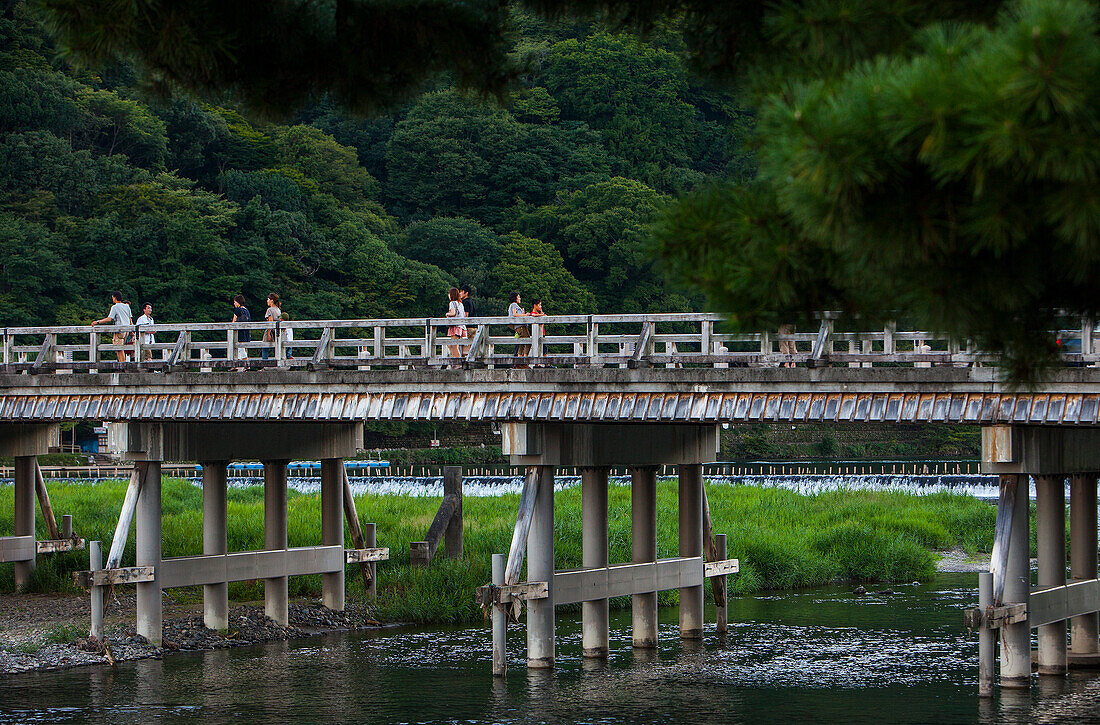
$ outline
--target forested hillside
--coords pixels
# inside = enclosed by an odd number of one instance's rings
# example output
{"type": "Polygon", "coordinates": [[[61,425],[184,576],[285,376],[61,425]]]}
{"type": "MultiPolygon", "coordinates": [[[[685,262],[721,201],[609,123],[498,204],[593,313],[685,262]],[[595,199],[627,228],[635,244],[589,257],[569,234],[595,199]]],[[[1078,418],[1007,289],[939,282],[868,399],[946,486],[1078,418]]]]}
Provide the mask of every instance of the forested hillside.
{"type": "Polygon", "coordinates": [[[631,36],[604,34],[588,24],[553,25],[521,16],[514,51],[529,64],[522,83],[502,104],[456,94],[446,77],[406,106],[380,118],[352,118],[322,99],[295,119],[276,122],[242,116],[232,100],[153,99],[142,92],[127,66],[93,71],[72,66],[60,55],[33,10],[22,2],[6,2],[0,24],[0,325],[84,324],[105,314],[110,290],[118,288],[134,303],[153,301],[160,322],[227,320],[232,296],[242,291],[257,310],[267,292],[279,292],[292,319],[442,314],[447,287],[462,281],[474,286],[480,314],[503,314],[509,290],[544,298],[548,313],[667,311],[697,308],[702,300],[670,287],[653,263],[647,227],[667,199],[714,179],[743,177],[749,162],[740,144],[748,118],[731,96],[694,83],[683,67],[677,33],[658,33],[644,43],[631,36]]]}

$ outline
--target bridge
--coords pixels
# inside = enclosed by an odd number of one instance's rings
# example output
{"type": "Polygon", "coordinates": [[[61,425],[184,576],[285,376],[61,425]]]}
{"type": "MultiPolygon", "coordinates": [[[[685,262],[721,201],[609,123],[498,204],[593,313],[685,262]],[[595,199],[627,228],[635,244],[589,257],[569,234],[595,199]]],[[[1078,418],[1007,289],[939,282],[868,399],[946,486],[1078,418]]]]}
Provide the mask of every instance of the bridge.
{"type": "Polygon", "coordinates": [[[203,584],[207,626],[224,626],[227,580],[264,578],[266,612],[285,624],[287,576],[322,572],[325,604],[342,609],[345,561],[381,562],[388,554],[361,536],[341,464],[361,446],[361,425],[369,421],[491,421],[501,425],[504,451],[527,472],[510,551],[494,560],[494,581],[477,594],[494,616],[494,668],[503,673],[504,617],[520,600],[526,601],[528,666],[549,668],[554,662],[554,606],[581,601],[584,653],[607,655],[607,598],[632,595],[635,647],[656,647],[656,591],[679,588],[681,637],[697,639],[703,631],[703,583],[737,570],[710,527],[701,466],[715,460],[720,422],[967,423],[983,425],[983,471],[1002,475],[994,559],[968,622],[981,632],[981,690],[992,689],[995,631],[1001,629],[1001,686],[1028,686],[1031,672],[1030,628],[1039,627],[1039,671],[1060,674],[1072,663],[1098,662],[1097,481],[1100,470],[1100,369],[1090,321],[1060,333],[1064,361],[1035,389],[1019,390],[1005,383],[994,358],[967,343],[891,324],[876,330],[843,330],[831,314],[812,332],[738,334],[723,331],[717,314],[666,314],[464,318],[470,337],[458,341],[442,335],[455,319],[344,320],[96,327],[7,328],[0,331],[0,455],[16,456],[16,529],[0,559],[16,561],[17,582],[24,582],[33,564],[35,456],[46,452],[58,423],[79,420],[112,420],[112,444],[136,468],[107,565],[84,576],[89,583],[134,582],[138,588],[138,631],[154,642],[160,639],[160,591],[165,587],[203,584]],[[160,552],[160,466],[163,461],[197,462],[203,465],[204,555],[164,560],[160,552]],[[265,551],[229,553],[225,541],[225,470],[230,460],[261,460],[265,471],[265,551]],[[322,459],[322,545],[286,549],[286,462],[293,458],[322,459]],[[582,468],[583,569],[554,572],[553,474],[560,465],[582,468]],[[607,562],[607,471],[613,465],[632,469],[632,562],[620,565],[607,562]],[[656,561],[656,466],[678,465],[680,557],[656,561]],[[1028,476],[1035,476],[1038,494],[1039,587],[1031,588],[1028,573],[1028,476]],[[136,567],[120,566],[121,546],[136,514],[138,547],[136,567]],[[1070,480],[1072,582],[1065,576],[1065,480],[1070,480]],[[122,346],[101,343],[104,333],[134,334],[122,346]],[[354,549],[343,549],[344,515],[356,540],[354,549]],[[1067,650],[1066,622],[1072,622],[1072,643],[1067,650]]]}

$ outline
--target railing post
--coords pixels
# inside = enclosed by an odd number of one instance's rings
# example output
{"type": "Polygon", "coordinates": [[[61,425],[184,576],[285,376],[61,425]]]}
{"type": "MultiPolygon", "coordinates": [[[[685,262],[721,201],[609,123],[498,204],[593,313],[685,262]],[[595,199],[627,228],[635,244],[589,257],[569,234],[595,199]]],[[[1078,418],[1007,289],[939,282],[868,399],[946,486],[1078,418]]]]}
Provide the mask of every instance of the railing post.
{"type": "Polygon", "coordinates": [[[437,359],[436,352],[436,343],[437,329],[435,324],[429,319],[426,326],[425,339],[425,344],[424,357],[429,365],[433,364],[437,359]]]}
{"type": "Polygon", "coordinates": [[[274,338],[274,350],[276,363],[280,365],[285,361],[285,348],[283,336],[283,332],[280,319],[275,321],[274,338]]]}
{"type": "Polygon", "coordinates": [[[700,350],[700,354],[705,356],[711,354],[712,348],[713,320],[703,320],[701,323],[700,350]]]}
{"type": "Polygon", "coordinates": [[[1081,352],[1085,355],[1092,355],[1094,351],[1093,334],[1094,330],[1093,321],[1088,318],[1083,318],[1082,323],[1081,352]]]}
{"type": "Polygon", "coordinates": [[[134,336],[134,362],[140,364],[142,357],[142,335],[139,331],[139,327],[135,325],[133,334],[134,336]]]}
{"type": "Polygon", "coordinates": [[[765,356],[772,354],[772,341],[770,333],[766,330],[761,333],[760,344],[760,353],[765,356]]]}
{"type": "Polygon", "coordinates": [[[542,333],[541,331],[542,325],[538,323],[531,323],[531,343],[529,355],[536,357],[541,357],[543,354],[543,348],[542,333]]]}
{"type": "Polygon", "coordinates": [[[376,359],[381,360],[384,356],[384,334],[385,328],[382,326],[376,326],[373,330],[373,354],[376,359]]]}
{"type": "Polygon", "coordinates": [[[896,321],[889,321],[884,328],[884,354],[891,355],[896,352],[895,335],[897,325],[896,321]]]}
{"type": "Polygon", "coordinates": [[[237,331],[231,328],[227,333],[226,354],[227,360],[232,361],[237,360],[237,331]]]}
{"type": "Polygon", "coordinates": [[[596,364],[599,356],[598,349],[598,331],[599,323],[595,321],[589,315],[587,329],[587,354],[590,364],[596,364]]]}

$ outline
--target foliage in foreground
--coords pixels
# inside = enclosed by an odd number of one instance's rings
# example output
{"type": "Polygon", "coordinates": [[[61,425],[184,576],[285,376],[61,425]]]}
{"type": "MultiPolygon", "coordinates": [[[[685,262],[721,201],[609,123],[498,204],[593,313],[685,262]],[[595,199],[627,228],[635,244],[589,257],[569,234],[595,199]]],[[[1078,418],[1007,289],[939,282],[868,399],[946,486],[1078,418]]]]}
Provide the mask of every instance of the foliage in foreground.
{"type": "MultiPolygon", "coordinates": [[[[741,560],[741,573],[732,580],[732,590],[739,593],[812,586],[837,581],[909,581],[929,578],[934,572],[934,550],[961,547],[969,552],[990,550],[996,509],[971,497],[943,493],[928,496],[858,491],[838,491],[806,496],[783,490],[719,485],[707,488],[716,532],[728,534],[728,552],[741,560]]],[[[461,561],[438,559],[426,570],[409,566],[409,542],[423,539],[441,499],[388,496],[359,496],[356,503],[362,520],[376,522],[379,545],[391,548],[391,562],[380,565],[377,616],[385,619],[421,622],[471,622],[482,616],[473,601],[473,589],[490,581],[490,555],[508,551],[518,495],[464,499],[465,555],[461,561]]],[[[125,491],[124,481],[91,485],[65,484],[49,486],[54,512],[74,514],[74,527],[83,538],[102,540],[107,548],[125,491]]],[[[201,554],[201,489],[184,481],[166,480],[163,489],[163,549],[166,556],[201,554]]],[[[263,547],[262,486],[229,490],[229,547],[232,552],[263,547]]],[[[559,569],[581,566],[580,490],[572,487],[556,494],[556,564],[559,569]]],[[[320,543],[320,495],[290,492],[288,498],[288,537],[290,547],[320,543]]],[[[609,493],[610,561],[623,562],[630,560],[630,488],[613,484],[609,493]]],[[[35,591],[73,591],[69,572],[87,567],[86,552],[40,558],[32,583],[35,591]]],[[[676,481],[661,481],[658,487],[658,557],[676,556],[676,481]]],[[[238,600],[262,599],[262,581],[231,583],[229,596],[238,600]]],[[[318,596],[320,577],[291,577],[290,590],[293,596],[318,596]]],[[[6,486],[0,499],[0,532],[12,531],[12,498],[6,486]]],[[[13,590],[12,567],[0,566],[0,592],[13,590]]],[[[357,571],[348,568],[349,597],[363,594],[357,571]]],[[[131,531],[124,563],[134,561],[134,537],[131,531]]],[[[661,593],[661,604],[674,603],[676,592],[661,593]]],[[[40,537],[45,525],[38,519],[40,537]]]]}

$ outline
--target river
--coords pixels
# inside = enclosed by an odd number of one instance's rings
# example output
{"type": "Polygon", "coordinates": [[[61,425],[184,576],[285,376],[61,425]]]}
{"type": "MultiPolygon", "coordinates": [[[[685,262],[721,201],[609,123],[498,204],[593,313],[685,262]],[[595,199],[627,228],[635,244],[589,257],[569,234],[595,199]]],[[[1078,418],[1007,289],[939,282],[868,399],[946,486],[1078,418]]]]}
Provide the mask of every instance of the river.
{"type": "Polygon", "coordinates": [[[490,675],[489,625],[448,628],[401,628],[330,635],[240,649],[170,655],[164,659],[7,676],[0,680],[0,723],[116,723],[128,725],[151,722],[240,723],[739,723],[743,722],[904,723],[1100,722],[1100,678],[1077,672],[1062,680],[1040,679],[1031,693],[999,691],[993,700],[981,701],[976,688],[976,641],[963,629],[960,609],[974,602],[975,574],[949,574],[924,585],[895,586],[894,593],[854,597],[847,586],[731,598],[729,636],[719,639],[711,623],[701,645],[682,644],[677,637],[676,609],[661,610],[660,650],[641,654],[631,650],[629,611],[612,611],[610,659],[602,663],[585,662],[580,655],[579,613],[563,607],[558,614],[558,666],[552,674],[525,670],[522,626],[509,629],[509,674],[504,682],[490,675]]]}

